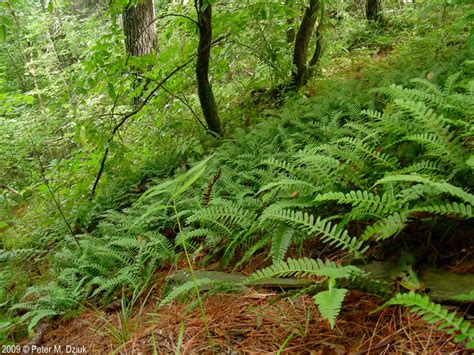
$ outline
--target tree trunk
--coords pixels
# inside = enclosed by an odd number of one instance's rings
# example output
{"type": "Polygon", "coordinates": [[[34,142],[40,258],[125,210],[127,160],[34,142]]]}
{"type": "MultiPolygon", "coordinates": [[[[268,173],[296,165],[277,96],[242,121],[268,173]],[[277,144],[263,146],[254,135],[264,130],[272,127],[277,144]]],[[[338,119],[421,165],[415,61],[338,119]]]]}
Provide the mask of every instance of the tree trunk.
{"type": "Polygon", "coordinates": [[[318,25],[315,51],[309,63],[308,62],[308,51],[310,42],[317,20],[317,13],[320,8],[320,0],[310,0],[309,6],[306,9],[300,26],[296,35],[293,57],[293,63],[295,67],[292,74],[293,85],[297,87],[304,85],[312,75],[312,68],[316,65],[321,53],[321,29],[320,22],[318,25]]]}
{"type": "Polygon", "coordinates": [[[124,33],[126,37],[125,41],[127,53],[134,56],[142,56],[152,53],[156,46],[156,32],[154,2],[153,0],[143,0],[135,6],[127,6],[124,11],[123,16],[123,23],[124,33]]]}
{"type": "MultiPolygon", "coordinates": [[[[294,19],[293,15],[287,15],[286,18],[287,27],[286,38],[287,43],[290,44],[294,43],[295,39],[295,31],[293,27],[292,27],[294,23],[294,19]]],[[[291,0],[285,0],[285,5],[286,7],[290,7],[291,6],[290,1],[291,0]]],[[[290,13],[292,12],[290,11],[289,11],[290,13]]]]}
{"type": "Polygon", "coordinates": [[[367,20],[372,21],[377,21],[381,18],[380,13],[381,8],[380,4],[380,0],[366,0],[366,16],[367,20]]]}
{"type": "Polygon", "coordinates": [[[209,67],[212,37],[212,6],[209,2],[203,10],[204,0],[194,0],[198,18],[199,34],[199,41],[197,58],[196,73],[198,89],[198,95],[200,100],[201,108],[209,130],[219,136],[222,134],[222,130],[218,113],[215,99],[209,79],[209,67]]]}

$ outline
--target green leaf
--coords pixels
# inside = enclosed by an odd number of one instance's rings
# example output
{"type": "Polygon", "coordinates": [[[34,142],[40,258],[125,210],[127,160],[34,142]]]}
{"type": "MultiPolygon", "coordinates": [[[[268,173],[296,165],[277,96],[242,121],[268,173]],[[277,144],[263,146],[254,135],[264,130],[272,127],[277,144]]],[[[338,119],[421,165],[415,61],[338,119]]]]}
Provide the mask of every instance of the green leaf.
{"type": "Polygon", "coordinates": [[[6,40],[6,32],[7,34],[6,26],[2,24],[1,26],[0,24],[0,42],[2,42],[6,40]]]}
{"type": "Polygon", "coordinates": [[[31,105],[35,102],[35,98],[32,96],[28,95],[24,95],[23,98],[26,104],[31,105]]]}
{"type": "Polygon", "coordinates": [[[206,165],[212,157],[211,156],[206,159],[200,162],[192,168],[185,174],[177,179],[175,189],[173,192],[172,197],[174,199],[176,198],[184,192],[204,173],[206,169],[206,165]]]}
{"type": "Polygon", "coordinates": [[[53,13],[54,9],[54,5],[52,1],[51,0],[48,4],[47,9],[49,13],[53,13]]]}
{"type": "Polygon", "coordinates": [[[160,205],[153,206],[150,208],[133,223],[132,227],[134,227],[142,221],[147,217],[153,213],[173,207],[171,206],[162,204],[158,204],[160,205]]]}
{"type": "Polygon", "coordinates": [[[114,100],[115,100],[117,96],[115,89],[112,83],[109,82],[107,86],[108,91],[109,95],[113,101],[114,100]]]}
{"type": "Polygon", "coordinates": [[[347,289],[331,288],[330,289],[316,294],[313,298],[320,312],[322,317],[328,320],[332,330],[333,326],[334,328],[336,318],[340,312],[341,306],[347,292],[347,289]]]}

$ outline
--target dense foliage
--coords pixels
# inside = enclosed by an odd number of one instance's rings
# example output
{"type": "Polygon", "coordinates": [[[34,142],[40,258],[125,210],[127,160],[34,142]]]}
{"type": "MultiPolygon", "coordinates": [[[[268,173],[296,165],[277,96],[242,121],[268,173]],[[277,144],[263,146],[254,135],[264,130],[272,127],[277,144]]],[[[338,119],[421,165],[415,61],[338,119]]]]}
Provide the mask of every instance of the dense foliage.
{"type": "MultiPolygon", "coordinates": [[[[213,2],[213,38],[210,75],[224,134],[220,137],[210,133],[200,112],[200,103],[194,76],[194,58],[199,39],[192,3],[156,1],[157,51],[137,58],[126,53],[120,15],[128,4],[114,0],[110,6],[94,1],[40,1],[8,0],[0,4],[0,104],[0,205],[0,341],[12,343],[44,319],[71,314],[86,302],[102,306],[119,294],[134,299],[148,290],[157,270],[186,259],[190,266],[203,266],[219,260],[220,268],[242,270],[257,255],[265,255],[267,267],[252,274],[246,282],[267,277],[308,277],[316,283],[302,290],[312,294],[322,316],[333,327],[348,289],[359,289],[385,297],[387,285],[375,284],[359,266],[373,259],[396,261],[403,250],[416,250],[416,264],[442,265],[453,260],[429,252],[453,233],[465,239],[452,241],[456,258],[472,243],[474,194],[473,112],[474,102],[472,14],[468,16],[464,2],[427,1],[413,5],[385,0],[379,22],[366,21],[357,1],[324,1],[323,52],[307,85],[292,87],[292,42],[287,39],[298,28],[302,1],[213,2]]],[[[431,302],[428,297],[410,292],[394,294],[386,305],[408,305],[428,321],[457,334],[455,340],[473,346],[474,334],[469,323],[431,302]]],[[[162,304],[213,281],[202,279],[171,292],[162,304]]]]}

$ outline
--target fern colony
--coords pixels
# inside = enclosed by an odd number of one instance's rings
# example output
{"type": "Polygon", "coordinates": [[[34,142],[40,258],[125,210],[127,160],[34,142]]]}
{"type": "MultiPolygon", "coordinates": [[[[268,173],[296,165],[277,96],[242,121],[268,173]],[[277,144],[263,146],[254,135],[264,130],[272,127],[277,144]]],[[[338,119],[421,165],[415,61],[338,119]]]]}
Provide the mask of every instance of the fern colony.
{"type": "MultiPolygon", "coordinates": [[[[442,225],[446,221],[467,221],[473,217],[474,196],[468,192],[473,182],[473,155],[470,142],[473,126],[469,119],[474,111],[474,81],[467,83],[464,95],[454,91],[450,80],[443,90],[424,80],[415,80],[416,88],[410,89],[394,86],[377,90],[389,96],[390,102],[382,112],[368,110],[359,112],[349,123],[341,124],[341,112],[334,112],[319,122],[309,111],[291,115],[292,107],[283,112],[278,127],[266,127],[246,136],[241,144],[228,143],[214,156],[202,162],[185,174],[152,187],[140,200],[122,213],[108,212],[92,235],[82,235],[79,249],[72,240],[53,256],[57,280],[47,285],[32,288],[28,293],[36,295],[33,302],[15,304],[14,308],[28,309],[23,318],[29,319],[31,328],[43,317],[61,314],[90,298],[99,295],[105,297],[121,287],[136,291],[146,286],[156,268],[174,257],[183,247],[195,255],[204,250],[209,259],[218,254],[225,266],[237,257],[240,266],[259,250],[267,250],[274,266],[257,272],[249,280],[268,277],[313,276],[327,278],[327,291],[322,291],[313,296],[322,314],[333,326],[347,289],[335,286],[340,278],[364,278],[364,272],[350,264],[351,260],[364,258],[369,246],[380,245],[403,234],[406,227],[433,223],[442,225]],[[293,247],[312,258],[336,252],[343,254],[346,266],[340,266],[328,261],[305,259],[285,259],[293,247]],[[174,242],[159,232],[168,228],[178,231],[174,242]],[[316,246],[310,250],[302,247],[305,243],[317,241],[316,246]]],[[[401,304],[412,306],[430,322],[442,322],[460,333],[455,339],[473,341],[472,328],[427,300],[414,294],[400,294],[386,304],[401,304]]],[[[29,256],[28,251],[3,252],[3,259],[20,259],[29,256]]]]}
{"type": "MultiPolygon", "coordinates": [[[[47,229],[38,228],[17,248],[1,243],[0,258],[0,306],[7,316],[0,324],[0,340],[8,338],[18,324],[27,324],[30,335],[42,320],[66,315],[86,304],[101,305],[109,303],[119,294],[136,299],[151,288],[158,270],[177,264],[185,256],[189,266],[204,266],[216,261],[227,270],[242,270],[258,255],[264,255],[267,267],[257,270],[244,280],[230,284],[205,278],[191,281],[172,290],[157,305],[163,306],[185,294],[199,293],[200,289],[226,287],[233,289],[250,286],[271,278],[300,278],[309,282],[294,295],[311,294],[322,318],[327,321],[331,329],[335,327],[346,296],[352,289],[359,289],[383,298],[386,306],[401,305],[438,329],[454,335],[453,340],[474,348],[474,328],[462,316],[433,303],[420,286],[405,293],[394,284],[376,281],[364,268],[373,260],[395,262],[405,250],[415,251],[419,263],[438,264],[437,255],[430,255],[430,246],[456,234],[468,244],[473,230],[474,189],[474,82],[466,70],[447,77],[442,87],[427,79],[413,79],[402,85],[389,85],[372,89],[361,100],[325,102],[321,96],[310,97],[295,93],[278,107],[269,107],[260,123],[251,129],[236,132],[233,139],[225,139],[205,160],[201,151],[189,169],[180,169],[180,163],[188,151],[170,150],[153,172],[145,172],[154,179],[146,182],[146,193],[124,197],[124,201],[101,201],[106,208],[86,222],[93,228],[75,233],[66,232],[58,223],[47,229]],[[36,281],[19,285],[15,279],[16,272],[29,263],[35,267],[31,272],[36,281]],[[23,286],[25,293],[9,292],[23,286]]],[[[89,215],[91,204],[85,203],[73,211],[78,215],[89,215]]],[[[456,299],[462,302],[473,302],[471,289],[456,299]]],[[[51,188],[43,175],[45,192],[51,188]]]]}

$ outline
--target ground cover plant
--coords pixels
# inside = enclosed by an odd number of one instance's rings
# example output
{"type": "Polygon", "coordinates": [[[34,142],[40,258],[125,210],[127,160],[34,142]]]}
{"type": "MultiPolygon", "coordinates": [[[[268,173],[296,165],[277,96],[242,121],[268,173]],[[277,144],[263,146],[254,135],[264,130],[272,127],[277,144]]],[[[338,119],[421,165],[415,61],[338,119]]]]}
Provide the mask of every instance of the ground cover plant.
{"type": "Polygon", "coordinates": [[[468,2],[328,1],[114,1],[108,4],[92,1],[7,1],[0,4],[1,76],[0,267],[0,343],[7,345],[83,345],[95,353],[260,351],[297,353],[311,350],[364,353],[384,351],[411,352],[463,351],[474,347],[474,329],[472,325],[474,230],[474,182],[473,122],[474,102],[472,14],[468,2]]]}

